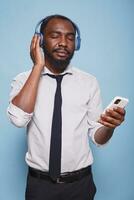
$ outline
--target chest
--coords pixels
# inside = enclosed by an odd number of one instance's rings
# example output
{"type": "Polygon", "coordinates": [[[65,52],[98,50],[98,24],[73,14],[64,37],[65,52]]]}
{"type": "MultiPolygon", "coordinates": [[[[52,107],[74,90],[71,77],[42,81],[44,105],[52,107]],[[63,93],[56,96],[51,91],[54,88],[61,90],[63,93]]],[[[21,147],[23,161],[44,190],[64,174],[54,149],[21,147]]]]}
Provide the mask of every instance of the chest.
{"type": "MultiPolygon", "coordinates": [[[[64,79],[61,84],[62,103],[63,106],[72,107],[82,107],[87,105],[90,100],[91,96],[91,94],[90,85],[87,85],[87,83],[79,80],[74,80],[70,79],[70,82],[68,79],[64,79]]],[[[53,79],[48,79],[46,80],[42,80],[40,83],[37,96],[36,104],[39,105],[44,105],[53,107],[55,95],[56,90],[57,86],[56,81],[53,79]]]]}

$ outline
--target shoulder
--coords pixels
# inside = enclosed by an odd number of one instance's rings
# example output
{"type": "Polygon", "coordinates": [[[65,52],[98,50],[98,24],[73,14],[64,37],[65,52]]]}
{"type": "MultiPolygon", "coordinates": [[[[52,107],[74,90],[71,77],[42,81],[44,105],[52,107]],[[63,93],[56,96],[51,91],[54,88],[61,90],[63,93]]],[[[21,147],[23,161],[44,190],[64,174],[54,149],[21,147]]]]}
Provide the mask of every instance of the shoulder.
{"type": "Polygon", "coordinates": [[[25,83],[29,76],[31,72],[31,70],[27,71],[20,73],[13,78],[11,82],[11,87],[13,88],[17,88],[15,87],[19,88],[17,87],[21,88],[25,83]]]}
{"type": "Polygon", "coordinates": [[[85,81],[93,82],[97,82],[97,80],[95,76],[89,73],[75,67],[72,67],[72,71],[75,76],[85,81]]]}
{"type": "Polygon", "coordinates": [[[25,82],[29,76],[31,72],[31,70],[23,72],[22,72],[17,75],[13,78],[13,81],[25,82]]]}

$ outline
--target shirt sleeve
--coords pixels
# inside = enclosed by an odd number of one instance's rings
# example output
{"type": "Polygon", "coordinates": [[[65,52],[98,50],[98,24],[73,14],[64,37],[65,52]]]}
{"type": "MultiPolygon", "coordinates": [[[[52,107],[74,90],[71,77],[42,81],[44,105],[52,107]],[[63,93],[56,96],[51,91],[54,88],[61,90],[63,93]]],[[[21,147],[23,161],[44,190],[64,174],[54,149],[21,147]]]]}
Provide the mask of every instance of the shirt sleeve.
{"type": "Polygon", "coordinates": [[[9,119],[15,126],[20,127],[26,127],[27,125],[30,121],[33,115],[33,113],[27,113],[23,111],[23,110],[16,106],[12,103],[12,99],[19,93],[25,83],[25,82],[27,79],[27,77],[25,73],[21,73],[23,74],[20,74],[14,78],[11,84],[11,90],[9,100],[9,105],[7,109],[7,114],[9,118],[9,119]]]}
{"type": "Polygon", "coordinates": [[[89,131],[89,135],[91,138],[94,144],[96,144],[97,146],[101,146],[103,145],[99,144],[95,141],[95,137],[94,136],[96,132],[99,128],[103,126],[103,125],[97,122],[102,112],[102,102],[101,98],[100,89],[98,83],[98,82],[94,77],[94,79],[91,86],[90,91],[91,89],[91,94],[90,99],[88,103],[88,121],[89,131]]]}

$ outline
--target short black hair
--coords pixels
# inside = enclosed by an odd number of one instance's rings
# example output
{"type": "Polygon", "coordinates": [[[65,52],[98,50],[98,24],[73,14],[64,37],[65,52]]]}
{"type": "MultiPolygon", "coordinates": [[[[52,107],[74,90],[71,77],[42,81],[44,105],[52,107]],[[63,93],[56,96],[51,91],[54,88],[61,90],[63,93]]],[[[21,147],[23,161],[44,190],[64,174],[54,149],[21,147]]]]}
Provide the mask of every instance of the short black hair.
{"type": "Polygon", "coordinates": [[[74,22],[68,18],[62,15],[56,14],[54,15],[52,15],[48,16],[42,20],[42,22],[40,28],[40,33],[42,33],[43,34],[46,27],[48,23],[51,19],[61,19],[69,21],[73,26],[76,33],[77,28],[74,22]]]}

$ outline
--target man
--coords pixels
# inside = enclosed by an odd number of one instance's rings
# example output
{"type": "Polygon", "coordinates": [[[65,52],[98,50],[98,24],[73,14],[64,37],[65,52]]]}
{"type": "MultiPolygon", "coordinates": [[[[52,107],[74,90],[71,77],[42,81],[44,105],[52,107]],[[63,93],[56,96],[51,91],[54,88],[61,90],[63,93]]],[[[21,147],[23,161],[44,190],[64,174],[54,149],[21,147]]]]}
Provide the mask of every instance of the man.
{"type": "Polygon", "coordinates": [[[112,110],[107,110],[105,114],[101,114],[101,100],[99,87],[95,77],[87,73],[81,71],[71,66],[70,62],[75,50],[79,49],[77,42],[80,42],[80,34],[76,25],[69,19],[60,15],[52,15],[41,21],[41,34],[35,34],[32,40],[30,50],[30,54],[34,64],[31,71],[19,74],[13,81],[8,110],[9,117],[12,123],[19,127],[27,126],[28,146],[28,151],[26,155],[26,161],[29,167],[26,191],[26,200],[93,200],[96,190],[92,176],[91,166],[93,162],[91,150],[88,142],[89,136],[97,146],[103,145],[110,139],[113,134],[114,129],[124,121],[125,111],[118,107],[112,110]],[[43,50],[44,54],[42,55],[40,44],[43,50]],[[76,36],[78,33],[78,39],[76,36]]]}

